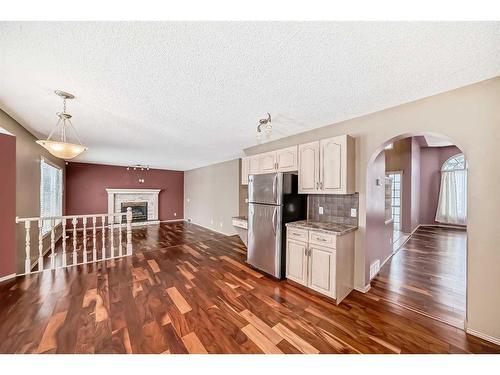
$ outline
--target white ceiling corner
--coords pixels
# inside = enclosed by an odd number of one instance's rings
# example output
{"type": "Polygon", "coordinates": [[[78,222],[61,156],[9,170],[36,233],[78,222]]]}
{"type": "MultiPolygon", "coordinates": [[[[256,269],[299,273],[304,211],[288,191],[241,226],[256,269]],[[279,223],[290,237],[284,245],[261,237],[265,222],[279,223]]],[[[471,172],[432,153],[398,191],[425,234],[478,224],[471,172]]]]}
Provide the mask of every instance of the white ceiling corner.
{"type": "Polygon", "coordinates": [[[242,156],[242,149],[256,144],[255,131],[259,119],[269,112],[273,115],[274,138],[286,136],[387,108],[500,75],[500,22],[328,22],[324,23],[296,22],[0,22],[0,106],[38,137],[46,137],[53,127],[61,104],[52,90],[61,89],[75,94],[77,99],[68,106],[81,139],[90,149],[76,161],[123,165],[139,163],[159,168],[185,170],[242,156]]]}

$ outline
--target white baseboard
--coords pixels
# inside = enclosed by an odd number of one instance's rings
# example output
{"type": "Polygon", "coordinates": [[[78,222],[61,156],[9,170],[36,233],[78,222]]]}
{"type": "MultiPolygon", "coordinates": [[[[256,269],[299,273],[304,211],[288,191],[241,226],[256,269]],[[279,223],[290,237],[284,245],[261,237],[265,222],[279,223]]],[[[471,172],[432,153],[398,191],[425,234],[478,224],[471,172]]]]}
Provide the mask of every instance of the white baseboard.
{"type": "Polygon", "coordinates": [[[500,339],[483,333],[470,328],[466,328],[466,331],[467,333],[472,335],[490,342],[495,344],[500,345],[500,339]]]}
{"type": "Polygon", "coordinates": [[[219,231],[215,229],[213,229],[195,222],[191,220],[186,220],[187,222],[201,227],[214,232],[221,234],[225,236],[232,236],[237,235],[237,233],[231,234],[224,233],[219,231]]]}
{"type": "Polygon", "coordinates": [[[159,222],[164,223],[179,222],[186,221],[188,220],[181,218],[183,219],[176,219],[166,220],[162,220],[159,222]]]}
{"type": "Polygon", "coordinates": [[[438,227],[445,228],[458,229],[467,230],[467,226],[461,226],[457,225],[436,223],[437,224],[419,224],[419,226],[424,227],[438,227]]]}
{"type": "Polygon", "coordinates": [[[355,287],[354,289],[362,293],[367,293],[371,288],[371,284],[368,284],[362,288],[355,287]]]}
{"type": "Polygon", "coordinates": [[[14,274],[5,275],[7,276],[0,277],[0,282],[6,281],[12,278],[16,277],[16,273],[12,273],[14,274]]]}

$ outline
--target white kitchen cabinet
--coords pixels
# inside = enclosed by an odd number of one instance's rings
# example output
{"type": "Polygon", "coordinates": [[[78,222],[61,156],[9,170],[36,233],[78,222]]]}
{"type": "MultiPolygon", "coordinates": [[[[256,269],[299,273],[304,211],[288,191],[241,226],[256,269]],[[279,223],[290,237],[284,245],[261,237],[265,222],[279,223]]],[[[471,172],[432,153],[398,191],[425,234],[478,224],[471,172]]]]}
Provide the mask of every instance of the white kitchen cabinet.
{"type": "Polygon", "coordinates": [[[320,231],[300,229],[287,226],[286,249],[286,278],[334,299],[338,305],[353,289],[354,285],[354,231],[339,235],[325,233],[320,231]]]}
{"type": "Polygon", "coordinates": [[[309,278],[308,282],[308,286],[312,289],[324,294],[335,297],[335,250],[321,246],[309,244],[309,267],[308,274],[309,278]]]}
{"type": "Polygon", "coordinates": [[[319,142],[317,141],[306,144],[299,145],[298,152],[298,178],[299,182],[298,193],[314,193],[318,191],[319,187],[319,173],[320,151],[319,142]]]}
{"type": "Polygon", "coordinates": [[[276,153],[277,152],[273,151],[272,152],[264,153],[265,154],[260,154],[260,173],[264,173],[262,174],[276,172],[277,170],[276,157],[276,153]]]}
{"type": "Polygon", "coordinates": [[[255,155],[250,157],[249,166],[249,174],[257,174],[261,173],[260,170],[260,160],[259,155],[255,155]]]}
{"type": "Polygon", "coordinates": [[[291,280],[303,285],[307,285],[307,255],[306,257],[307,248],[306,244],[302,242],[292,240],[288,240],[286,248],[286,277],[291,280]]]}
{"type": "Polygon", "coordinates": [[[355,192],[355,145],[353,137],[343,135],[305,144],[299,145],[299,193],[332,194],[351,194],[355,192]]]}
{"type": "Polygon", "coordinates": [[[241,184],[246,185],[248,185],[248,177],[250,169],[250,157],[244,157],[246,158],[242,158],[241,167],[241,184]]]}
{"type": "Polygon", "coordinates": [[[296,146],[286,148],[276,151],[276,157],[277,169],[279,172],[296,171],[298,170],[298,147],[296,146]]]}

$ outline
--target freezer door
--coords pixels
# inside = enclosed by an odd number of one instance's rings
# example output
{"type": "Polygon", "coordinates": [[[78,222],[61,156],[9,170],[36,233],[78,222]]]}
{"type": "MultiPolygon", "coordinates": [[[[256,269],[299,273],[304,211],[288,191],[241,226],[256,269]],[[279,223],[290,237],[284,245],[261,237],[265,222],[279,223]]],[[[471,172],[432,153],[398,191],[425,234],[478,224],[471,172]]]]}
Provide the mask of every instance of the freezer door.
{"type": "Polygon", "coordinates": [[[265,205],[249,203],[248,222],[248,247],[247,260],[250,265],[267,273],[277,278],[281,278],[281,263],[282,259],[281,234],[281,228],[282,206],[265,205]]]}
{"type": "Polygon", "coordinates": [[[269,174],[249,175],[248,194],[249,202],[254,203],[259,203],[275,205],[282,205],[283,185],[283,173],[273,173],[269,174]]]}

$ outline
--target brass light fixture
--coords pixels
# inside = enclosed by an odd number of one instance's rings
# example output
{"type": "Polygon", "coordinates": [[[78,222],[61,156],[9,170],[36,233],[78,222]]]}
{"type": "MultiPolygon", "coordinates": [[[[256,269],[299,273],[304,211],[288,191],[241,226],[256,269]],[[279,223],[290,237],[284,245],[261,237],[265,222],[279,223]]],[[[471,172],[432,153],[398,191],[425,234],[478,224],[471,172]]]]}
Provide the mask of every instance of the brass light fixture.
{"type": "Polygon", "coordinates": [[[64,91],[56,90],[55,93],[63,99],[63,111],[56,114],[59,118],[54,129],[53,129],[46,140],[39,140],[35,142],[40,145],[50,152],[54,156],[66,160],[72,159],[89,149],[82,144],[74,127],[71,121],[72,115],[66,112],[66,100],[70,100],[75,98],[75,96],[64,91]],[[72,129],[78,141],[78,144],[67,142],[67,131],[68,127],[72,129]],[[60,141],[51,140],[53,135],[60,125],[61,128],[60,133],[60,141]]]}

